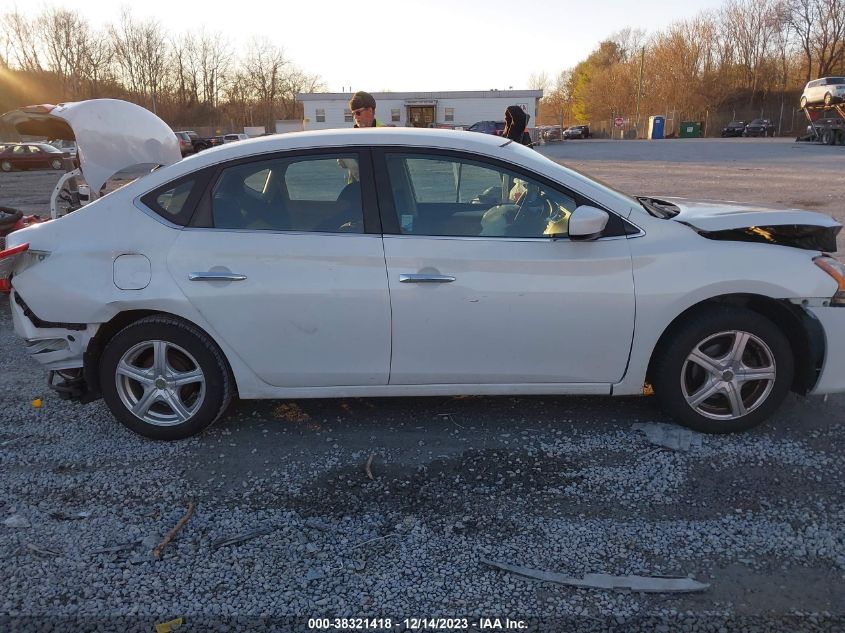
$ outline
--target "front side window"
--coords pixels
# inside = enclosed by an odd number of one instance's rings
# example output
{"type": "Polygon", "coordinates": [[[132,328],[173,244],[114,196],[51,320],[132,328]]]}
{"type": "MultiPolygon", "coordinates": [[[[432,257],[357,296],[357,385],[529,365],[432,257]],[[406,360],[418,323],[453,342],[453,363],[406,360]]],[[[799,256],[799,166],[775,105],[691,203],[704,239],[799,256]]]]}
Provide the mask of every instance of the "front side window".
{"type": "Polygon", "coordinates": [[[394,200],[394,204],[401,233],[412,235],[537,238],[552,236],[567,237],[568,218],[579,203],[578,196],[559,187],[551,187],[507,169],[468,159],[432,155],[392,154],[385,154],[394,200]]]}
{"type": "Polygon", "coordinates": [[[223,229],[364,233],[362,198],[358,155],[354,153],[339,154],[264,160],[232,166],[223,170],[212,189],[211,204],[213,227],[223,229]]]}

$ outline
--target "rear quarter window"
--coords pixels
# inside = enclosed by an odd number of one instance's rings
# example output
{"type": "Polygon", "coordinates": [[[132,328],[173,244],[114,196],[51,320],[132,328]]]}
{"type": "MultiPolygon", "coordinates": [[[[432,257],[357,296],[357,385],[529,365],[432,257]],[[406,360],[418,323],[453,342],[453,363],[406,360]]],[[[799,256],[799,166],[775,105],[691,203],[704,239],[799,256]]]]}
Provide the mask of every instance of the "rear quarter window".
{"type": "Polygon", "coordinates": [[[208,184],[209,176],[209,170],[204,170],[172,181],[142,196],[140,201],[152,211],[166,220],[181,226],[185,226],[189,223],[198,203],[208,184]]]}

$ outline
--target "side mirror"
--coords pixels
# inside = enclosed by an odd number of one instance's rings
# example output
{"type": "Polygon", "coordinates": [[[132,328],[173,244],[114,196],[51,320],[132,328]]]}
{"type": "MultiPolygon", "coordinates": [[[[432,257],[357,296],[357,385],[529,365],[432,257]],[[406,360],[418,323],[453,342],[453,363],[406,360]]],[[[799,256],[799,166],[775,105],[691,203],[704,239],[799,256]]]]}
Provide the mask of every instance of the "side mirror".
{"type": "Polygon", "coordinates": [[[597,239],[601,235],[607,224],[609,219],[609,215],[606,211],[586,205],[583,205],[576,208],[572,213],[569,219],[568,228],[568,236],[571,240],[578,241],[588,241],[597,239]]]}

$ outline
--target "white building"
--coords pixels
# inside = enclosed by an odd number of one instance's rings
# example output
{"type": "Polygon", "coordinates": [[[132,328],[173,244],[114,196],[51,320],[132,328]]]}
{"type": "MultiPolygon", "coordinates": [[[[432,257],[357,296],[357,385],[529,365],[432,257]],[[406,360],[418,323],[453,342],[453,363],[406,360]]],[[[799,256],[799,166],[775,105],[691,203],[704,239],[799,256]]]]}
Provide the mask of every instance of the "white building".
{"type": "MultiPolygon", "coordinates": [[[[503,121],[506,107],[519,104],[530,116],[529,127],[535,126],[539,100],[543,95],[542,90],[492,90],[488,91],[417,92],[371,92],[376,101],[376,119],[383,124],[401,127],[467,127],[478,121],[486,120],[503,121]]],[[[354,123],[348,103],[353,93],[298,93],[296,98],[303,103],[304,111],[303,129],[317,129],[351,127],[354,123]]]]}

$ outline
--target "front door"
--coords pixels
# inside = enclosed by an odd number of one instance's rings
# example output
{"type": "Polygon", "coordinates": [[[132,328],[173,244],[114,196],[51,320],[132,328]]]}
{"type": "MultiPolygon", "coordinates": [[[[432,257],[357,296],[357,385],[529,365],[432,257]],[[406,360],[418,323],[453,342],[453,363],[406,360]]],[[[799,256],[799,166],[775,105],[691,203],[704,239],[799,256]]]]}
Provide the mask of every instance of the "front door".
{"type": "Polygon", "coordinates": [[[387,385],[390,353],[390,309],[381,236],[376,227],[364,223],[365,215],[372,218],[373,208],[365,213],[373,198],[369,161],[361,162],[359,152],[329,152],[290,157],[278,157],[231,165],[220,170],[212,185],[206,226],[183,229],[168,257],[168,267],[187,299],[205,318],[216,335],[227,343],[263,381],[278,387],[365,386],[387,385]]]}
{"type": "Polygon", "coordinates": [[[412,127],[420,127],[425,128],[434,127],[435,110],[435,106],[408,106],[408,120],[412,127]]]}
{"type": "Polygon", "coordinates": [[[474,159],[410,151],[382,155],[391,190],[383,192],[400,234],[385,235],[384,242],[393,318],[391,384],[421,384],[614,383],[624,376],[634,328],[634,292],[630,251],[625,237],[589,242],[569,241],[566,236],[566,222],[572,210],[581,202],[578,194],[542,184],[528,177],[474,159]]]}

